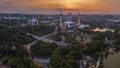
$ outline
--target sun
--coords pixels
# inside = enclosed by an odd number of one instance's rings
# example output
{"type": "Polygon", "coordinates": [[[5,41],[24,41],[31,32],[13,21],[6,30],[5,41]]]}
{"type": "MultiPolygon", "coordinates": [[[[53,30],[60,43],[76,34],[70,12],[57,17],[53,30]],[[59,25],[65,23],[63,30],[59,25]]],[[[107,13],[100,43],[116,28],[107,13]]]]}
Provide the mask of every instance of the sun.
{"type": "Polygon", "coordinates": [[[83,7],[85,6],[86,8],[86,5],[92,5],[96,4],[98,0],[61,0],[61,2],[64,6],[66,8],[73,9],[83,7]]]}
{"type": "Polygon", "coordinates": [[[74,7],[74,3],[76,3],[80,1],[78,0],[63,0],[63,4],[68,8],[69,8],[72,7],[70,8],[74,7]]]}
{"type": "Polygon", "coordinates": [[[72,8],[70,9],[78,7],[77,5],[81,6],[79,5],[83,4],[81,5],[86,4],[95,4],[97,0],[62,0],[62,2],[66,8],[72,8]]]}

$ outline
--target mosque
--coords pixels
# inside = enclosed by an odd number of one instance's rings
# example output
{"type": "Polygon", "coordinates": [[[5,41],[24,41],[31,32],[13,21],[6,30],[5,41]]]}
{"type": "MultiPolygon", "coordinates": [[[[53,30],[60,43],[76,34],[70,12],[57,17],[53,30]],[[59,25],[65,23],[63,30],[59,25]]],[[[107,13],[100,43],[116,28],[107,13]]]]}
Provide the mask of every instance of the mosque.
{"type": "Polygon", "coordinates": [[[65,18],[65,21],[63,23],[63,19],[62,12],[60,12],[60,25],[61,29],[68,29],[73,27],[77,27],[78,28],[83,29],[87,27],[89,27],[89,25],[82,24],[80,20],[80,14],[79,12],[77,18],[78,16],[78,21],[76,22],[72,21],[72,15],[71,11],[69,11],[65,18]]]}

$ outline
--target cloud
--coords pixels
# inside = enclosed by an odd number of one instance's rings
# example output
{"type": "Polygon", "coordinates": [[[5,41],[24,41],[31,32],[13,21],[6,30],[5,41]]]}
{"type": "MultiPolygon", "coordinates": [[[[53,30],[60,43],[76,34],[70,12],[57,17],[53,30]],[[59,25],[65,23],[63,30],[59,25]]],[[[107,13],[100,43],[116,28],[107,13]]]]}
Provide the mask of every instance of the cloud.
{"type": "Polygon", "coordinates": [[[12,2],[3,2],[3,4],[8,5],[14,5],[16,3],[12,2]]]}
{"type": "Polygon", "coordinates": [[[18,10],[22,12],[35,12],[54,11],[54,12],[59,11],[66,11],[68,9],[72,9],[72,11],[76,11],[87,12],[98,12],[98,11],[106,13],[110,12],[111,13],[120,13],[120,0],[2,0],[0,3],[0,9],[1,9],[0,11],[2,11],[2,9],[10,10],[14,12],[18,11],[18,10]]]}
{"type": "Polygon", "coordinates": [[[2,5],[1,3],[0,8],[0,9],[4,9],[2,8],[6,9],[11,8],[16,8],[14,6],[10,5],[2,5]]]}
{"type": "Polygon", "coordinates": [[[15,2],[11,2],[7,1],[3,2],[1,1],[0,5],[0,9],[6,9],[15,8],[14,3],[15,2]]]}

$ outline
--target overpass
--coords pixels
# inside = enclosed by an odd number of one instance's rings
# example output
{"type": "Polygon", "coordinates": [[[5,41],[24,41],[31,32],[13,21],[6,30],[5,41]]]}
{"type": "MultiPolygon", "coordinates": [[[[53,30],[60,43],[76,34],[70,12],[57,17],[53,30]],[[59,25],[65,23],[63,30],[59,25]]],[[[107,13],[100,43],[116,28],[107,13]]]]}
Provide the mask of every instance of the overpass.
{"type": "MultiPolygon", "coordinates": [[[[60,42],[59,42],[45,38],[45,36],[40,37],[36,35],[28,33],[26,34],[29,35],[30,35],[34,38],[40,41],[46,42],[52,44],[50,43],[55,43],[60,46],[66,46],[70,43],[60,42]]],[[[51,35],[50,33],[49,35],[51,35]]],[[[48,36],[48,35],[47,34],[47,36],[48,36]]]]}

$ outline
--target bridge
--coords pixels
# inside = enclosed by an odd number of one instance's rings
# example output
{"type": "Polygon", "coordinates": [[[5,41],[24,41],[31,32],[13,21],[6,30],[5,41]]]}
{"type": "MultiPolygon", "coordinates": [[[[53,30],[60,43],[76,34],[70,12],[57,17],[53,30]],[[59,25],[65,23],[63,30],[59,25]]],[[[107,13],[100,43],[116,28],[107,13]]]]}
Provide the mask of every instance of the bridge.
{"type": "MultiPolygon", "coordinates": [[[[33,34],[27,33],[27,35],[30,35],[34,38],[40,41],[46,42],[52,44],[50,43],[55,43],[60,46],[66,46],[70,43],[60,42],[59,42],[45,38],[46,36],[39,37],[39,36],[33,34]]],[[[49,35],[51,35],[50,33],[49,35]]],[[[53,34],[53,33],[52,32],[52,34],[53,34]]],[[[47,34],[47,36],[48,36],[48,35],[47,34]]]]}

